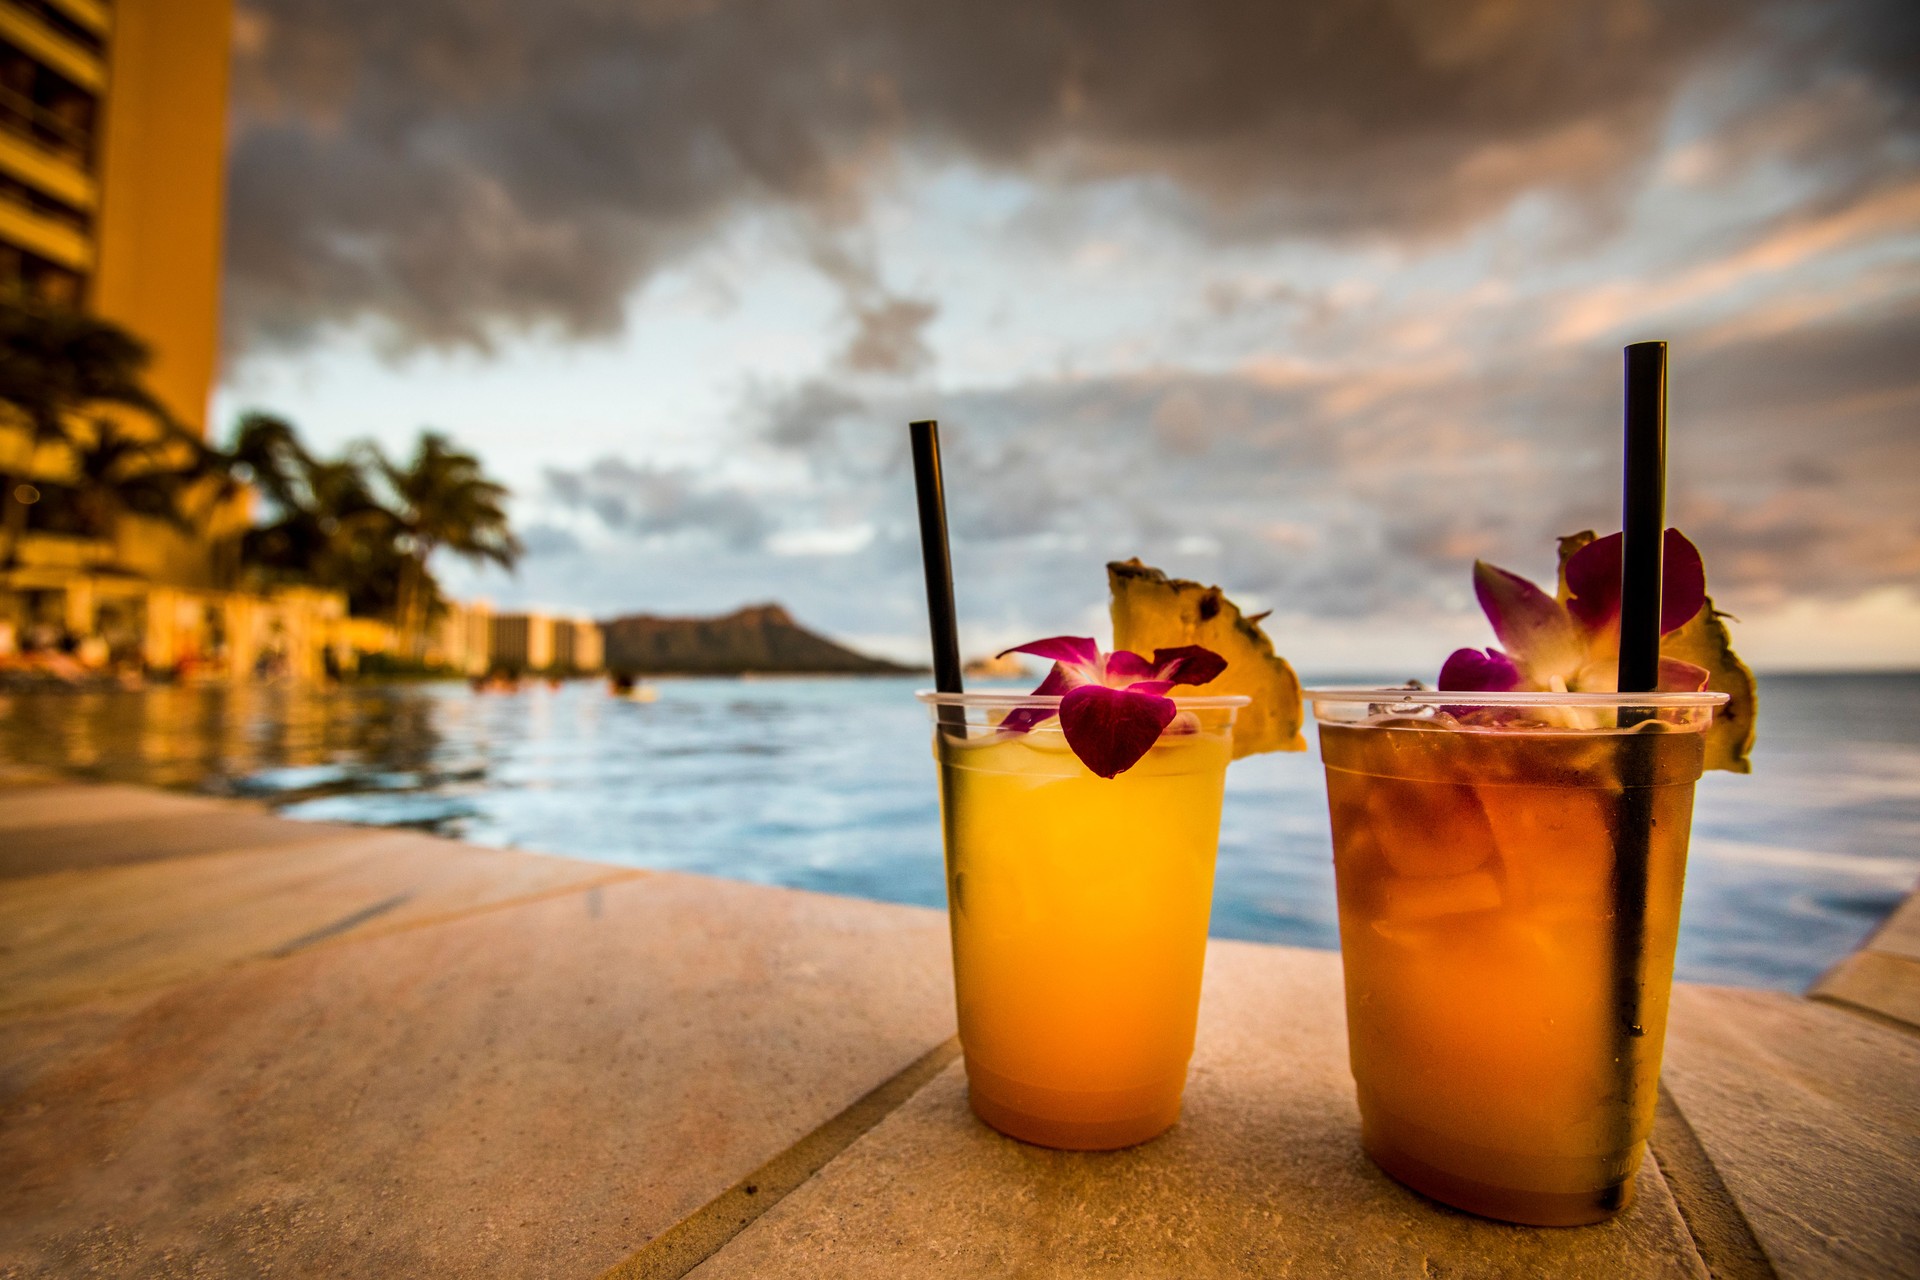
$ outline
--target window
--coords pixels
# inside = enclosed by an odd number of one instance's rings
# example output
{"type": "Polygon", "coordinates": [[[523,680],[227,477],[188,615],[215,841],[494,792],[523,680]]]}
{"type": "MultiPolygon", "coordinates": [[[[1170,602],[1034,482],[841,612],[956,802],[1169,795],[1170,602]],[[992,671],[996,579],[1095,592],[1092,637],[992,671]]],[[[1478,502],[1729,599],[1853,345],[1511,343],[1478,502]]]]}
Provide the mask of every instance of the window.
{"type": "Polygon", "coordinates": [[[85,283],[84,277],[68,269],[15,246],[0,244],[0,291],[20,293],[45,303],[74,309],[80,305],[85,283]]]}
{"type": "Polygon", "coordinates": [[[0,40],[0,127],[32,140],[84,168],[91,169],[98,104],[94,96],[10,44],[0,40]]]}
{"type": "Polygon", "coordinates": [[[75,20],[63,9],[49,0],[10,0],[13,7],[31,12],[43,23],[69,42],[99,56],[104,55],[105,43],[99,33],[75,20]]]}
{"type": "Polygon", "coordinates": [[[91,219],[86,213],[4,173],[0,173],[0,200],[9,201],[26,209],[38,216],[59,223],[85,235],[91,231],[91,219]]]}

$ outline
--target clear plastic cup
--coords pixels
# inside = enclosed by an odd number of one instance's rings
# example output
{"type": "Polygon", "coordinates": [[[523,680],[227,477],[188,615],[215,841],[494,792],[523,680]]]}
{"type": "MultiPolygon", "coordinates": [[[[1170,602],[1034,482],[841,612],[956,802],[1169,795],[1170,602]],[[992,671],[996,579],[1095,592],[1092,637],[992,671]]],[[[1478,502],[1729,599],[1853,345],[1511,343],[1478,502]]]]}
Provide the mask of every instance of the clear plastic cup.
{"type": "Polygon", "coordinates": [[[1395,690],[1308,691],[1318,721],[1332,824],[1350,1051],[1366,1151],[1388,1174],[1432,1198],[1489,1217],[1542,1226],[1602,1221],[1628,1205],[1652,1120],[1668,1008],[1695,782],[1703,769],[1705,731],[1725,694],[1480,694],[1395,690]]]}
{"type": "Polygon", "coordinates": [[[1073,754],[1055,717],[1021,734],[996,728],[1008,712],[1024,708],[1058,709],[1058,697],[920,693],[934,714],[959,1025],[974,1112],[994,1128],[1027,1142],[1067,1149],[1112,1149],[1149,1140],[1176,1122],[1194,1036],[1212,890],[1225,771],[1231,756],[1233,718],[1247,697],[1182,698],[1182,713],[1140,761],[1113,779],[1098,778],[1073,754]]]}

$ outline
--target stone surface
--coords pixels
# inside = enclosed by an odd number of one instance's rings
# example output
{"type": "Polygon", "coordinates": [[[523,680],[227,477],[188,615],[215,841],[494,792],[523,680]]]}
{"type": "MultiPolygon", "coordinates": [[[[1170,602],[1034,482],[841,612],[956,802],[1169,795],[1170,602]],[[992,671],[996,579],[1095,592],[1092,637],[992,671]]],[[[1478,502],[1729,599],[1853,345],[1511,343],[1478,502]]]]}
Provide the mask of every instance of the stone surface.
{"type": "Polygon", "coordinates": [[[1875,932],[1864,946],[1874,950],[1920,961],[1920,890],[1910,894],[1875,932]]]}
{"type": "Polygon", "coordinates": [[[0,1275],[279,1275],[589,1276],[613,1265],[952,1033],[945,921],[936,913],[664,873],[245,965],[137,1000],[0,1024],[0,1275]]]}
{"type": "Polygon", "coordinates": [[[44,785],[46,777],[28,769],[21,776],[21,782],[0,799],[0,833],[28,828],[111,822],[132,819],[183,817],[234,811],[265,812],[263,807],[244,802],[120,785],[71,784],[44,785]]]}
{"type": "Polygon", "coordinates": [[[667,1243],[726,1242],[760,1174],[787,1170],[792,1191],[696,1269],[707,1279],[743,1276],[1696,1276],[1747,1240],[1785,1277],[1920,1275],[1920,1038],[1890,1021],[1916,997],[1920,907],[1910,898],[1822,994],[1880,1013],[1765,992],[1677,988],[1665,1072],[1673,1177],[1649,1161],[1634,1209],[1603,1227],[1546,1231],[1491,1224],[1429,1203],[1379,1174],[1358,1151],[1337,955],[1215,942],[1185,1119],[1171,1134],[1131,1152],[1084,1156],[1021,1146],[972,1120],[957,1065],[932,1078],[953,1021],[945,926],[939,913],[468,846],[407,833],[286,822],[250,804],[116,787],[50,786],[0,772],[0,924],[0,1276],[329,1274],[470,1276],[683,1274],[667,1243]],[[1696,1222],[1733,1224],[1719,1254],[1689,1237],[1674,1195],[1696,1222]]]}
{"type": "Polygon", "coordinates": [[[1852,954],[1822,977],[1810,991],[1810,995],[1863,1009],[1920,1030],[1920,960],[1875,949],[1863,949],[1852,954]]]}
{"type": "MultiPolygon", "coordinates": [[[[198,812],[17,826],[0,832],[0,880],[171,858],[316,843],[364,830],[353,826],[289,821],[233,802],[208,801],[212,808],[198,812]]],[[[0,806],[10,807],[10,796],[0,806]]]]}
{"type": "Polygon", "coordinates": [[[1157,1277],[1274,1276],[1705,1276],[1657,1168],[1648,1162],[1635,1206],[1611,1224],[1570,1230],[1527,1229],[1492,1223],[1434,1205],[1385,1178],[1359,1152],[1351,1081],[1346,1068],[1338,956],[1323,953],[1217,942],[1210,946],[1202,1020],[1183,1121],[1165,1136],[1132,1151],[1091,1155],[1048,1151],[1003,1138],[971,1118],[958,1064],[691,1274],[701,1280],[741,1277],[1070,1276],[1157,1277]]]}
{"type": "Polygon", "coordinates": [[[1836,1007],[1772,992],[1681,986],[1675,992],[1663,1078],[1782,1277],[1885,1277],[1920,1275],[1920,1044],[1920,1038],[1836,1007]]]}
{"type": "Polygon", "coordinates": [[[1920,1030],[1920,891],[1909,895],[1859,948],[1822,976],[1808,992],[1811,996],[1860,1008],[1920,1030]]]}
{"type": "Polygon", "coordinates": [[[643,872],[596,863],[470,847],[407,832],[353,829],[342,835],[323,828],[331,838],[287,847],[135,863],[16,879],[0,895],[0,1015],[53,1009],[79,1001],[166,985],[236,963],[472,912],[485,907],[638,876],[643,872]]]}

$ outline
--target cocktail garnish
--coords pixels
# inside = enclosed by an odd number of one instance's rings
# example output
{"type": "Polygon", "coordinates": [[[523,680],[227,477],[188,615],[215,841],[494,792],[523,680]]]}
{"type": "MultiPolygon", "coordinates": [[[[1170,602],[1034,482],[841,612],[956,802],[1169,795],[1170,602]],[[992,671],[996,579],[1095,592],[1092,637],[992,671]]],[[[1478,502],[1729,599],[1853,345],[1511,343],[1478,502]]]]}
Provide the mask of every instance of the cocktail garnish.
{"type": "MultiPolygon", "coordinates": [[[[1475,593],[1493,627],[1501,648],[1456,650],[1444,663],[1437,685],[1440,690],[1468,692],[1616,692],[1618,667],[1622,535],[1597,538],[1590,531],[1562,539],[1559,592],[1551,596],[1527,579],[1484,562],[1475,562],[1475,593]]],[[[1704,565],[1697,549],[1679,530],[1667,529],[1663,549],[1659,692],[1692,692],[1710,688],[1731,694],[1732,701],[1717,714],[1708,738],[1708,767],[1745,772],[1752,735],[1754,685],[1751,673],[1731,651],[1726,630],[1705,591],[1704,565]]]]}
{"type": "MultiPolygon", "coordinates": [[[[1615,692],[1619,644],[1620,534],[1583,544],[1563,565],[1565,597],[1556,599],[1525,578],[1478,560],[1474,568],[1475,593],[1503,648],[1454,651],[1440,671],[1439,689],[1454,691],[1615,692]]],[[[1697,548],[1678,531],[1669,529],[1664,542],[1662,634],[1676,630],[1705,606],[1704,573],[1697,548]]],[[[1664,692],[1696,691],[1705,687],[1710,672],[1692,663],[1662,657],[1659,689],[1664,692]]]]}
{"type": "MultiPolygon", "coordinates": [[[[1703,570],[1700,590],[1705,604],[1675,628],[1665,631],[1661,643],[1661,657],[1684,662],[1708,671],[1707,689],[1728,694],[1730,701],[1716,710],[1706,736],[1705,769],[1745,773],[1751,771],[1750,754],[1755,736],[1757,709],[1757,684],[1751,669],[1734,653],[1725,619],[1729,616],[1718,611],[1704,592],[1703,570]]],[[[1575,562],[1588,547],[1610,541],[1618,548],[1618,539],[1600,539],[1590,530],[1560,539],[1560,599],[1571,601],[1573,592],[1568,579],[1575,562]]],[[[1618,550],[1602,547],[1600,565],[1618,565],[1618,550]]],[[[1663,590],[1663,629],[1670,623],[1671,597],[1663,590]]],[[[1665,572],[1674,571],[1669,561],[1665,572]]]]}
{"type": "MultiPolygon", "coordinates": [[[[1058,714],[1068,746],[1098,777],[1113,778],[1142,759],[1179,712],[1176,703],[1164,694],[1176,684],[1204,685],[1225,670],[1226,660],[1204,647],[1193,645],[1157,649],[1150,660],[1126,649],[1104,654],[1092,638],[1059,636],[1015,646],[1001,654],[1022,653],[1054,659],[1054,665],[1034,694],[1062,697],[1058,714]]],[[[1026,732],[1057,713],[1048,709],[1022,708],[1009,713],[999,727],[1010,732],[1026,732]]]]}
{"type": "Polygon", "coordinates": [[[1284,658],[1279,656],[1260,624],[1264,614],[1248,616],[1217,586],[1171,577],[1135,559],[1107,564],[1115,646],[1138,651],[1196,643],[1221,655],[1229,665],[1209,694],[1250,696],[1252,703],[1237,714],[1233,730],[1233,756],[1237,758],[1268,751],[1305,751],[1304,712],[1298,677],[1284,658]]]}

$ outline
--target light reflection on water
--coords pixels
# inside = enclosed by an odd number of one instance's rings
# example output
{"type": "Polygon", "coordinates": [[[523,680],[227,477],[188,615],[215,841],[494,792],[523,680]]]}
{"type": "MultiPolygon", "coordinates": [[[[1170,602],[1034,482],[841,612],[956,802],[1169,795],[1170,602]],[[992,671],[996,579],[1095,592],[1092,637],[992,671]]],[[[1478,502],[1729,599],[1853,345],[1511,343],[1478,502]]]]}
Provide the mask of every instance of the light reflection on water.
{"type": "MultiPolygon", "coordinates": [[[[457,684],[367,685],[327,691],[264,687],[0,694],[0,757],[88,776],[268,798],[293,817],[416,827],[472,841],[925,905],[943,904],[937,810],[924,711],[911,701],[912,680],[662,681],[656,703],[615,700],[593,683],[480,696],[457,684]]],[[[1920,875],[1920,677],[1777,677],[1762,682],[1762,736],[1753,776],[1708,775],[1700,790],[1678,968],[1685,979],[1800,989],[1853,946],[1920,875]]],[[[1337,945],[1325,801],[1317,757],[1263,756],[1238,762],[1230,773],[1213,923],[1216,935],[1324,947],[1337,945]]]]}

